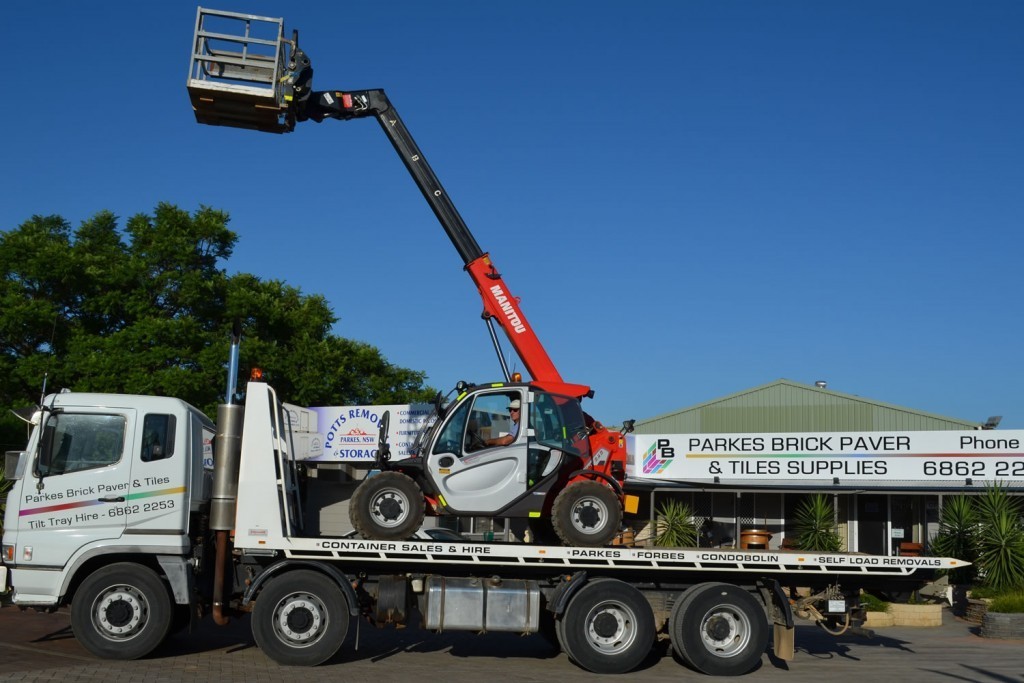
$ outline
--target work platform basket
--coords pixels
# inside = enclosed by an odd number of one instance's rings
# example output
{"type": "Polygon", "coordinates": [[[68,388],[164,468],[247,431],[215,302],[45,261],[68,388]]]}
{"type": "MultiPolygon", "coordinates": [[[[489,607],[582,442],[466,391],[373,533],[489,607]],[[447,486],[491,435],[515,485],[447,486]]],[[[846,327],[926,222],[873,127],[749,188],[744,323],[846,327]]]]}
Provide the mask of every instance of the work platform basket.
{"type": "Polygon", "coordinates": [[[289,90],[284,73],[294,44],[284,39],[283,19],[200,8],[198,10],[189,70],[188,89],[198,123],[248,128],[277,133],[289,132],[294,128],[295,118],[289,107],[289,90]]]}

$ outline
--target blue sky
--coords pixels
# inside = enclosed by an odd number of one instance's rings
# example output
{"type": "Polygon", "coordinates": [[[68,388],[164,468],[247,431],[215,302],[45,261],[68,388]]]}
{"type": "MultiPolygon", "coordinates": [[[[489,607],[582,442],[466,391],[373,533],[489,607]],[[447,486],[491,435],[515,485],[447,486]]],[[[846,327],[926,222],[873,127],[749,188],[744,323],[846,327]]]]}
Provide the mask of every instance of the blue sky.
{"type": "MultiPolygon", "coordinates": [[[[1024,374],[1021,363],[1024,199],[1024,3],[1016,2],[476,2],[285,2],[210,0],[215,8],[283,17],[313,61],[316,89],[385,88],[479,242],[495,261],[566,380],[595,387],[588,410],[606,422],[649,417],[783,378],[952,417],[977,421],[1003,414],[1002,428],[1024,428],[1024,374]]],[[[60,214],[75,224],[106,208],[125,218],[167,200],[192,211],[203,204],[228,211],[241,240],[226,267],[324,294],[340,319],[335,332],[374,344],[394,363],[424,370],[433,386],[498,379],[500,372],[479,314],[482,306],[459,258],[374,121],[305,123],[285,137],[195,124],[185,86],[196,5],[188,2],[39,2],[5,8],[6,50],[12,59],[0,122],[6,134],[0,165],[0,229],[12,229],[34,214],[60,214]]]]}

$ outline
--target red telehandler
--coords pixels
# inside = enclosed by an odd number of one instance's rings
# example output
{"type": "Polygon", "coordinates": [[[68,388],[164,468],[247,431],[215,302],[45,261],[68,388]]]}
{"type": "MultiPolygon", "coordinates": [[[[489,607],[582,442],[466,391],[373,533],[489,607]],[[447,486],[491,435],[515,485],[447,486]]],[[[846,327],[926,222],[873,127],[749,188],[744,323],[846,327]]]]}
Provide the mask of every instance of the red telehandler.
{"type": "Polygon", "coordinates": [[[450,402],[439,392],[431,415],[414,443],[412,457],[391,461],[387,444],[388,419],[383,420],[375,475],[367,477],[355,491],[349,507],[353,527],[366,538],[385,540],[409,539],[427,514],[527,518],[536,541],[553,542],[552,531],[563,543],[574,546],[606,546],[620,530],[623,512],[636,512],[638,498],[624,494],[626,454],[623,435],[633,428],[629,420],[620,432],[608,429],[581,410],[581,399],[594,396],[591,387],[564,381],[488,253],[481,249],[383,90],[313,90],[311,61],[298,45],[298,31],[285,40],[282,20],[199,8],[188,87],[198,123],[289,133],[298,122],[376,118],[458,252],[481,297],[485,321],[505,378],[502,382],[479,384],[459,382],[450,402]],[[531,379],[525,382],[506,365],[494,325],[501,326],[531,379]]]}

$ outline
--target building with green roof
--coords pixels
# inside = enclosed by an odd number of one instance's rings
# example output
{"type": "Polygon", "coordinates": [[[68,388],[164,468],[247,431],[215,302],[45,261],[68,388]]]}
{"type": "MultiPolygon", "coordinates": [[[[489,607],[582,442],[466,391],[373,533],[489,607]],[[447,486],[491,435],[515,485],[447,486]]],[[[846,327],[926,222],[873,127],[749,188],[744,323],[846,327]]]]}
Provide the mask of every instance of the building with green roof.
{"type": "MultiPolygon", "coordinates": [[[[795,537],[794,518],[797,507],[813,492],[830,493],[834,504],[836,529],[844,540],[845,550],[888,555],[926,552],[928,541],[937,531],[942,498],[954,491],[984,491],[984,483],[966,479],[952,486],[913,482],[888,481],[874,486],[843,487],[837,477],[835,487],[810,489],[779,477],[763,486],[754,481],[714,485],[656,482],[635,490],[644,500],[652,521],[662,500],[675,497],[690,505],[701,525],[701,546],[756,547],[743,544],[744,531],[767,530],[771,535],[767,548],[787,547],[795,537]]],[[[829,389],[824,381],[811,386],[782,378],[770,383],[636,422],[636,434],[767,434],[813,432],[896,432],[992,429],[998,422],[998,417],[982,422],[937,415],[829,389]]]]}

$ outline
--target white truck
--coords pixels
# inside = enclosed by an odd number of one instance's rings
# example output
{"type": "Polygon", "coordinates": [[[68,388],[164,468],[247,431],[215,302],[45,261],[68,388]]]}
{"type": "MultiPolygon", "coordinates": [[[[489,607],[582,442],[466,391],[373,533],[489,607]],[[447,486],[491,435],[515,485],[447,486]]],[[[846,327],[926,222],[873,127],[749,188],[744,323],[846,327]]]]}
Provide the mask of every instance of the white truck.
{"type": "Polygon", "coordinates": [[[939,570],[963,564],[948,558],[875,556],[791,551],[637,547],[569,547],[503,543],[458,543],[429,540],[383,541],[305,533],[304,515],[317,514],[302,500],[293,440],[293,415],[267,383],[249,382],[243,403],[221,405],[216,428],[200,411],[177,399],[145,396],[63,393],[48,396],[33,417],[34,427],[25,450],[8,454],[7,473],[13,480],[5,512],[0,583],[9,603],[24,609],[51,610],[70,604],[73,633],[88,650],[100,657],[126,659],[145,657],[173,631],[206,613],[222,624],[230,615],[249,611],[256,644],[273,660],[288,665],[317,665],[341,650],[355,618],[379,625],[418,623],[425,629],[548,634],[579,667],[595,672],[629,672],[647,656],[659,636],[669,638],[675,651],[696,669],[715,676],[748,673],[761,659],[773,629],[775,655],[788,660],[794,652],[794,615],[813,618],[828,630],[860,632],[859,590],[914,588],[939,570]],[[789,586],[811,587],[811,596],[791,600],[789,586]],[[213,436],[214,470],[203,466],[213,436]]]}

